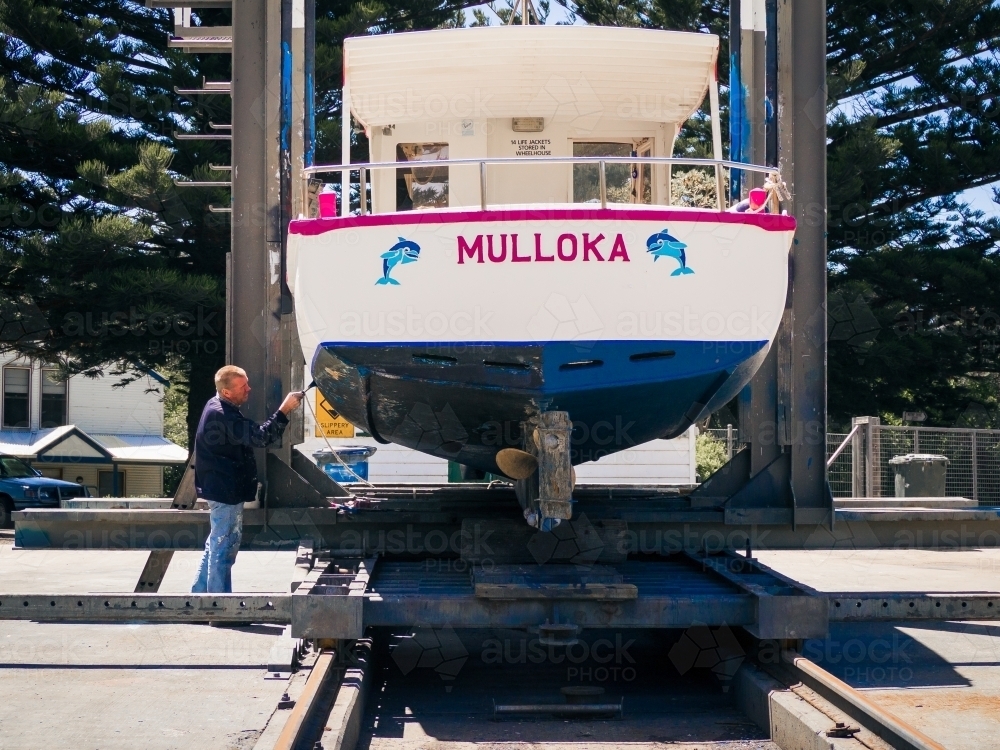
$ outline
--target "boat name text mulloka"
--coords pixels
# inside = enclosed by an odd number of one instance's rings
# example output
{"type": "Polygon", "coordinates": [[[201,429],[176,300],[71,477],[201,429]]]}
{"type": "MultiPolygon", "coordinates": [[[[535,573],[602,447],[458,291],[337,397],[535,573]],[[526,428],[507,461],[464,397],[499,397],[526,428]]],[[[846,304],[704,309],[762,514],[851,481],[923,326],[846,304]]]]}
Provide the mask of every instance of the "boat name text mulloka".
{"type": "Polygon", "coordinates": [[[543,248],[542,233],[534,233],[533,250],[530,241],[519,244],[519,234],[477,235],[470,241],[460,234],[457,238],[457,262],[464,265],[467,261],[481,264],[487,262],[499,263],[506,262],[550,262],[597,261],[601,262],[630,261],[623,235],[619,233],[611,240],[600,233],[593,235],[584,232],[580,236],[570,233],[560,234],[553,247],[543,248]]]}

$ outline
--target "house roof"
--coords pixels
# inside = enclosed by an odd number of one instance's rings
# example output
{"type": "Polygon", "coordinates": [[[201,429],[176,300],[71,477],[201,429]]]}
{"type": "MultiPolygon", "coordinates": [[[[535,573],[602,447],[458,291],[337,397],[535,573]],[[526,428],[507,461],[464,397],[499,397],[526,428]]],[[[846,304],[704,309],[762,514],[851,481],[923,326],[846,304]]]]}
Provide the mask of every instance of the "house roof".
{"type": "Polygon", "coordinates": [[[74,425],[60,427],[35,431],[19,430],[0,430],[0,453],[36,461],[56,463],[98,463],[105,464],[114,462],[159,464],[173,464],[187,462],[188,451],[162,436],[119,434],[88,434],[74,425]]]}
{"type": "Polygon", "coordinates": [[[103,445],[117,460],[125,462],[174,463],[185,463],[188,458],[188,450],[160,436],[117,434],[96,434],[91,435],[95,440],[103,445]]]}
{"type": "Polygon", "coordinates": [[[594,26],[513,26],[449,29],[346,38],[344,45],[344,69],[350,88],[351,109],[357,119],[368,126],[468,118],[535,117],[568,120],[592,127],[601,119],[683,123],[698,109],[714,76],[719,44],[718,36],[708,34],[594,26]]]}

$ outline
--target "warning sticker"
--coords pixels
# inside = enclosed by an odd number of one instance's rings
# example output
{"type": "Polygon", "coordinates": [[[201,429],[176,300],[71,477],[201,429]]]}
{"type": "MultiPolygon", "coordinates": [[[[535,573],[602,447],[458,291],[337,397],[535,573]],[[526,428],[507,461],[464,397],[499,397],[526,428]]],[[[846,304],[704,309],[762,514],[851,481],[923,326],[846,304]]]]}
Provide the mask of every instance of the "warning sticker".
{"type": "Polygon", "coordinates": [[[336,411],[321,393],[317,390],[315,396],[315,408],[316,416],[315,437],[338,438],[355,438],[355,427],[336,411]]]}

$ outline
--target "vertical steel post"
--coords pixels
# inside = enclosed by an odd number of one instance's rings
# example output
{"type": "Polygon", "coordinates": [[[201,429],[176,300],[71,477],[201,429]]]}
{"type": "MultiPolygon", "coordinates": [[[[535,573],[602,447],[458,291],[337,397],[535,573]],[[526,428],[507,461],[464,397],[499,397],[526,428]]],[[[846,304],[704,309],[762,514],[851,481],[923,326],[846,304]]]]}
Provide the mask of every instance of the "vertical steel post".
{"type": "Polygon", "coordinates": [[[487,208],[487,177],[486,162],[482,160],[479,164],[480,170],[480,188],[481,210],[485,211],[487,208]]]}
{"type": "Polygon", "coordinates": [[[606,164],[603,160],[599,162],[599,186],[601,197],[601,209],[607,208],[606,170],[606,164]]]}
{"type": "Polygon", "coordinates": [[[977,434],[977,430],[971,430],[971,437],[972,483],[972,499],[979,505],[978,479],[977,434]]]}
{"type": "MultiPolygon", "coordinates": [[[[262,0],[241,0],[233,5],[232,144],[232,248],[228,328],[231,332],[231,362],[246,369],[253,388],[244,412],[259,422],[276,409],[285,390],[290,390],[297,360],[302,358],[290,340],[289,327],[294,328],[290,298],[284,283],[284,234],[292,209],[292,88],[291,31],[294,13],[293,0],[271,3],[262,0]]],[[[266,484],[266,461],[258,454],[258,475],[266,484]]],[[[289,439],[274,451],[287,458],[289,439]]],[[[295,438],[294,428],[288,437],[295,438]]]]}
{"type": "MultiPolygon", "coordinates": [[[[243,413],[258,421],[266,417],[267,400],[268,322],[268,207],[266,157],[267,142],[266,69],[266,41],[267,9],[265,0],[241,0],[233,5],[232,108],[232,291],[232,363],[245,369],[253,388],[243,413]]],[[[264,462],[258,455],[258,469],[263,472],[264,462]]]]}
{"type": "Polygon", "coordinates": [[[872,428],[871,432],[872,448],[872,465],[870,471],[872,477],[873,497],[882,497],[882,462],[881,439],[881,420],[877,417],[871,417],[872,428]]]}
{"type": "Polygon", "coordinates": [[[359,204],[360,215],[365,216],[367,213],[367,180],[366,169],[362,167],[359,170],[359,204]]]}
{"type": "MultiPolygon", "coordinates": [[[[303,19],[304,23],[303,44],[303,137],[303,167],[312,167],[315,163],[315,0],[303,0],[303,19]]],[[[308,176],[304,176],[301,180],[303,197],[302,213],[308,217],[313,216],[308,176]]]]}
{"type": "Polygon", "coordinates": [[[226,253],[226,267],[225,290],[226,297],[225,316],[225,362],[230,363],[234,362],[233,351],[233,333],[234,307],[233,303],[234,299],[233,288],[233,253],[230,251],[226,253]]]}
{"type": "MultiPolygon", "coordinates": [[[[746,118],[744,104],[745,98],[741,67],[741,4],[743,0],[730,0],[729,9],[730,16],[729,35],[729,70],[730,104],[729,110],[730,124],[730,141],[729,160],[734,161],[742,161],[743,137],[746,118]]],[[[733,169],[730,174],[730,203],[735,205],[741,198],[742,171],[733,169]]]]}
{"type": "Polygon", "coordinates": [[[764,55],[765,61],[763,111],[765,134],[765,147],[763,163],[777,168],[778,160],[777,98],[778,92],[778,42],[777,38],[778,0],[765,0],[764,6],[765,46],[764,55]]]}
{"type": "MultiPolygon", "coordinates": [[[[765,157],[764,148],[767,123],[765,59],[769,43],[774,49],[777,63],[777,1],[769,8],[766,0],[740,0],[738,24],[741,91],[729,96],[738,98],[743,112],[743,127],[740,135],[741,161],[762,163],[765,157]],[[769,25],[775,27],[768,40],[766,35],[769,25]],[[767,11],[774,13],[770,20],[765,17],[767,11]]],[[[787,441],[785,433],[785,420],[779,404],[779,362],[787,361],[786,342],[780,331],[748,388],[740,396],[740,426],[751,449],[751,476],[755,476],[778,457],[787,441]]],[[[746,190],[762,183],[760,175],[747,172],[742,187],[746,190]]],[[[791,123],[783,123],[786,128],[791,129],[791,123]]]]}
{"type": "MultiPolygon", "coordinates": [[[[341,164],[347,166],[351,164],[351,130],[352,126],[350,88],[348,73],[348,58],[346,47],[343,52],[343,65],[341,143],[341,164]]],[[[350,216],[350,168],[341,170],[341,216],[350,216]]]]}
{"type": "Polygon", "coordinates": [[[851,493],[852,497],[864,497],[866,492],[865,471],[864,436],[866,432],[862,427],[859,418],[855,417],[852,421],[852,430],[856,430],[852,439],[852,474],[851,493]]]}
{"type": "MultiPolygon", "coordinates": [[[[280,303],[281,391],[300,390],[304,387],[304,361],[299,340],[293,302],[287,283],[287,242],[289,222],[307,211],[308,192],[307,183],[301,178],[305,159],[304,146],[305,122],[305,0],[282,0],[281,25],[281,120],[279,146],[281,156],[282,216],[281,224],[280,303]]],[[[281,448],[277,452],[287,464],[291,462],[291,446],[304,441],[304,421],[303,410],[295,410],[290,416],[290,422],[281,448]]]]}
{"type": "Polygon", "coordinates": [[[870,498],[875,496],[874,469],[875,460],[874,458],[875,454],[874,441],[875,443],[874,426],[870,421],[866,421],[865,425],[865,448],[866,452],[865,459],[865,497],[870,498]]]}
{"type": "Polygon", "coordinates": [[[315,0],[303,0],[303,20],[304,24],[303,53],[304,113],[303,133],[304,151],[304,165],[308,167],[315,165],[315,31],[316,9],[315,0]]]}
{"type": "MultiPolygon", "coordinates": [[[[709,96],[712,128],[713,158],[717,160],[723,160],[719,96],[717,72],[713,66],[709,81],[709,96]]],[[[715,164],[716,196],[717,210],[722,211],[726,206],[726,196],[724,190],[724,179],[722,166],[715,164]]]]}
{"type": "Polygon", "coordinates": [[[787,418],[791,456],[791,480],[796,523],[816,523],[833,519],[826,474],[826,284],[827,266],[826,235],[826,0],[780,0],[778,24],[779,64],[788,85],[780,87],[778,116],[781,127],[780,164],[789,177],[797,226],[791,257],[791,295],[787,418]]]}

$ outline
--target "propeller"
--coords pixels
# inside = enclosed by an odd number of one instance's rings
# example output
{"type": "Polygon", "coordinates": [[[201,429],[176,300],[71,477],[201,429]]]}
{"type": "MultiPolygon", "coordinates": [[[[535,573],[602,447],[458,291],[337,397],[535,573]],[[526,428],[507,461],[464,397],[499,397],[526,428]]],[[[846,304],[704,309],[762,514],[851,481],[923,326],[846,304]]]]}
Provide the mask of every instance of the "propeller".
{"type": "Polygon", "coordinates": [[[516,480],[526,479],[533,475],[538,469],[538,461],[531,453],[515,448],[506,448],[496,453],[496,462],[501,471],[507,476],[516,480]]]}
{"type": "MultiPolygon", "coordinates": [[[[516,480],[526,479],[533,475],[538,469],[538,461],[535,456],[525,451],[514,448],[506,448],[496,453],[496,461],[498,466],[505,475],[516,480]]],[[[571,481],[574,488],[577,480],[575,468],[571,468],[571,481]]]]}

